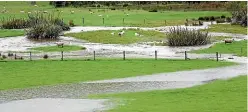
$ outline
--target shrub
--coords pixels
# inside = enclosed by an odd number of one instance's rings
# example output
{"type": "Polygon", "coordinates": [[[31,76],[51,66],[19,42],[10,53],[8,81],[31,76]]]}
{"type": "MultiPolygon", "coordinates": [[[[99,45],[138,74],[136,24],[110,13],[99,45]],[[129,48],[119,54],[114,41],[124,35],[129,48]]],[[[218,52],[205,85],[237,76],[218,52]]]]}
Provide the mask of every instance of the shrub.
{"type": "Polygon", "coordinates": [[[206,21],[209,21],[211,19],[208,17],[204,17],[205,22],[206,21]]]}
{"type": "Polygon", "coordinates": [[[214,16],[212,16],[208,19],[211,21],[215,21],[215,20],[214,16]]]}
{"type": "Polygon", "coordinates": [[[203,25],[203,22],[201,21],[199,21],[199,25],[203,25]]]}
{"type": "Polygon", "coordinates": [[[223,14],[221,17],[222,18],[226,18],[223,14]]]}
{"type": "Polygon", "coordinates": [[[208,36],[208,32],[204,33],[199,31],[200,30],[190,30],[186,28],[178,27],[174,27],[169,29],[169,33],[167,33],[167,40],[168,38],[167,44],[170,46],[187,46],[204,45],[210,43],[210,36],[208,36]]]}
{"type": "Polygon", "coordinates": [[[225,19],[223,18],[219,19],[217,19],[216,22],[219,23],[224,23],[225,21],[225,19]]]}
{"type": "Polygon", "coordinates": [[[199,17],[198,20],[204,20],[204,18],[203,17],[199,17]]]}
{"type": "Polygon", "coordinates": [[[39,24],[35,25],[28,30],[27,31],[27,37],[31,39],[56,39],[62,31],[62,28],[61,27],[57,25],[51,24],[47,23],[49,24],[39,24]]]}
{"type": "Polygon", "coordinates": [[[71,26],[71,27],[75,26],[73,20],[70,20],[69,22],[69,26],[71,26]]]}
{"type": "Polygon", "coordinates": [[[6,59],[8,57],[6,55],[2,55],[2,59],[6,59]]]}
{"type": "Polygon", "coordinates": [[[109,8],[112,10],[117,10],[114,8],[109,8]]]}
{"type": "Polygon", "coordinates": [[[5,29],[20,29],[27,28],[29,25],[28,21],[24,19],[19,19],[14,18],[10,19],[6,19],[8,20],[2,19],[2,23],[1,27],[5,29]]]}
{"type": "Polygon", "coordinates": [[[129,4],[124,4],[123,7],[127,7],[128,5],[129,4]]]}
{"type": "Polygon", "coordinates": [[[216,20],[222,18],[220,16],[216,16],[215,19],[216,20]]]}
{"type": "Polygon", "coordinates": [[[230,17],[226,17],[226,21],[229,22],[231,22],[232,21],[230,17]]]}
{"type": "Polygon", "coordinates": [[[151,9],[153,10],[149,10],[149,12],[158,12],[157,9],[151,9]]]}
{"type": "Polygon", "coordinates": [[[43,57],[44,59],[48,59],[48,55],[46,53],[43,57]]]}

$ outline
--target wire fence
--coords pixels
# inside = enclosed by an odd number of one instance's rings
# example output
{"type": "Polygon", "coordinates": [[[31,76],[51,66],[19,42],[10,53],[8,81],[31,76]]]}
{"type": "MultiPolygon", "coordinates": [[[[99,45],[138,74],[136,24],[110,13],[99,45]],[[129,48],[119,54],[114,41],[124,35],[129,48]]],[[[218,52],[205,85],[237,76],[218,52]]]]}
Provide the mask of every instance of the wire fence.
{"type": "Polygon", "coordinates": [[[174,54],[170,54],[160,53],[160,52],[156,50],[154,51],[145,51],[141,52],[135,51],[74,51],[68,52],[63,51],[57,52],[4,52],[0,53],[1,58],[0,59],[1,61],[16,60],[27,60],[31,61],[38,60],[50,60],[48,59],[55,60],[62,60],[60,61],[69,60],[74,60],[72,59],[81,60],[86,60],[115,59],[123,60],[132,59],[136,59],[147,58],[156,60],[161,59],[182,59],[186,60],[197,59],[213,59],[217,61],[221,59],[223,55],[227,56],[231,56],[233,55],[221,54],[217,52],[213,54],[200,54],[190,53],[187,51],[182,52],[174,54]]]}

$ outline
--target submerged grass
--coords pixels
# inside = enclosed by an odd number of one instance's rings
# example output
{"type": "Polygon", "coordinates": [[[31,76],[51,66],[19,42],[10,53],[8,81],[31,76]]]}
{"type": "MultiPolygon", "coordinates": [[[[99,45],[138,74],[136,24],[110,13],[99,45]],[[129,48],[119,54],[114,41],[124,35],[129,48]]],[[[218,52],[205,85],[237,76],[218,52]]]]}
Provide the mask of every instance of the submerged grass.
{"type": "Polygon", "coordinates": [[[213,60],[192,60],[188,61],[182,60],[169,60],[161,59],[157,60],[151,59],[140,59],[124,60],[126,61],[120,60],[115,60],[109,59],[111,60],[89,61],[78,61],[80,60],[74,61],[54,61],[50,60],[30,61],[0,61],[0,90],[10,89],[17,88],[25,88],[35,86],[50,85],[54,84],[67,83],[74,83],[84,81],[89,81],[106,79],[119,78],[152,74],[154,73],[173,72],[183,70],[187,70],[208,68],[212,68],[216,67],[233,65],[235,63],[227,62],[217,62],[213,60]]]}
{"type": "Polygon", "coordinates": [[[25,31],[23,30],[16,30],[10,29],[12,30],[6,29],[0,29],[0,38],[9,37],[22,36],[26,35],[25,34],[25,31]]]}
{"type": "Polygon", "coordinates": [[[233,43],[229,44],[225,44],[224,42],[222,43],[218,43],[214,45],[209,48],[205,49],[203,49],[192,51],[190,52],[197,53],[217,53],[215,52],[230,54],[235,54],[239,56],[246,56],[247,58],[247,40],[242,40],[244,41],[234,41],[233,43]]]}
{"type": "Polygon", "coordinates": [[[116,101],[124,101],[124,105],[119,105],[115,108],[108,111],[109,112],[235,112],[247,112],[247,76],[241,76],[232,79],[226,80],[220,80],[212,82],[208,84],[184,89],[167,90],[163,90],[143,92],[131,93],[111,94],[90,96],[96,98],[108,98],[112,99],[116,101]]]}
{"type": "Polygon", "coordinates": [[[219,32],[230,33],[243,34],[247,35],[247,27],[243,27],[239,25],[224,24],[214,24],[216,25],[211,25],[209,29],[204,29],[201,31],[215,32],[219,32]]]}
{"type": "Polygon", "coordinates": [[[35,50],[40,51],[47,52],[62,51],[71,51],[84,50],[87,48],[79,46],[71,45],[65,45],[62,47],[55,46],[51,46],[41,47],[31,48],[31,50],[35,50]]]}
{"type": "Polygon", "coordinates": [[[140,42],[151,41],[155,41],[164,40],[166,37],[167,36],[163,33],[155,31],[148,31],[133,29],[127,29],[129,30],[125,30],[124,29],[125,33],[124,35],[120,37],[117,33],[123,30],[118,31],[114,30],[113,31],[109,30],[91,31],[87,32],[75,33],[71,33],[65,35],[68,36],[69,36],[84,40],[86,40],[90,42],[100,43],[109,44],[128,44],[140,42]],[[135,33],[138,33],[143,36],[135,36],[135,33]],[[110,34],[114,32],[115,33],[114,35],[110,34]]]}

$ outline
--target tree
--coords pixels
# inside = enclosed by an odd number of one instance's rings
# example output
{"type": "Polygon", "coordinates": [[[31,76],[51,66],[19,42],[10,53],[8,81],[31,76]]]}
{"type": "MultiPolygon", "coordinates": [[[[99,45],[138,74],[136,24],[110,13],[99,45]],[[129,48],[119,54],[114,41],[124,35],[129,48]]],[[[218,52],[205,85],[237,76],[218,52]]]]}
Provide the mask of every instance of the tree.
{"type": "Polygon", "coordinates": [[[227,6],[227,10],[231,12],[232,16],[232,24],[240,24],[242,26],[247,26],[247,2],[235,1],[231,2],[230,1],[228,8],[227,6]]]}

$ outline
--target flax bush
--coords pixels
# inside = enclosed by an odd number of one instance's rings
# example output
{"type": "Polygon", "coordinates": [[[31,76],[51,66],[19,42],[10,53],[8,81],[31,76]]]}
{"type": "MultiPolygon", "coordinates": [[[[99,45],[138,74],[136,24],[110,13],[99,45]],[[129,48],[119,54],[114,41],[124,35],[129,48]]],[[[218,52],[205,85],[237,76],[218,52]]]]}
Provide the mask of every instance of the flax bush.
{"type": "Polygon", "coordinates": [[[186,28],[178,27],[173,27],[169,29],[169,33],[167,33],[167,44],[170,46],[189,46],[204,45],[210,43],[210,35],[209,37],[208,32],[204,33],[205,32],[201,32],[198,30],[190,30],[186,28]]]}

